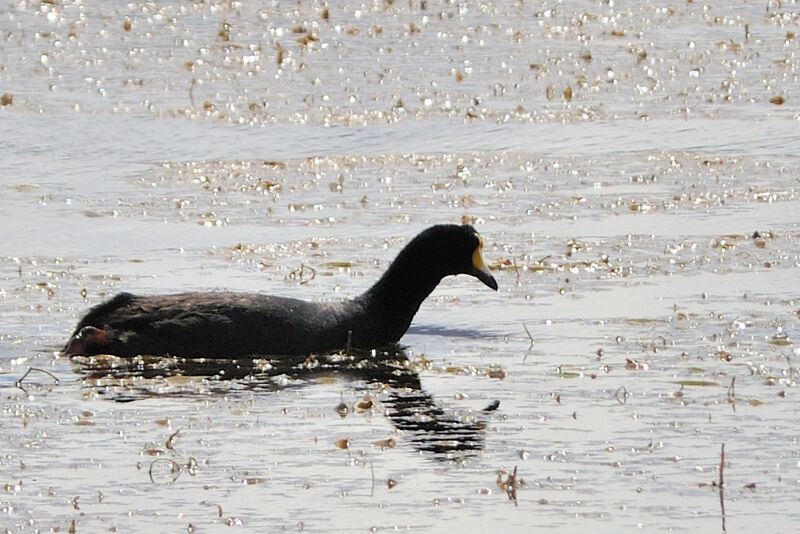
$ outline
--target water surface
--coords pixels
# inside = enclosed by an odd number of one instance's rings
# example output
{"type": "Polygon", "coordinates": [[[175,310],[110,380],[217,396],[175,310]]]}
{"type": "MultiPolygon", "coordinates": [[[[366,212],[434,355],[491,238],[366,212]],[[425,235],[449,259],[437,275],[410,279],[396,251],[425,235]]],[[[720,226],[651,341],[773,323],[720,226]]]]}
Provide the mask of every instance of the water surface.
{"type": "Polygon", "coordinates": [[[798,6],[795,2],[691,3],[612,2],[573,6],[555,2],[427,2],[277,3],[15,2],[0,9],[0,187],[0,257],[1,523],[9,532],[75,531],[217,531],[226,526],[265,531],[558,531],[579,532],[745,531],[786,532],[800,519],[800,438],[797,432],[799,209],[798,6]],[[468,277],[448,278],[424,303],[392,367],[355,372],[351,361],[230,363],[216,369],[185,362],[70,362],[57,354],[86,309],[121,290],[142,293],[213,289],[261,291],[316,300],[347,298],[368,288],[407,240],[432,223],[469,221],[481,232],[500,290],[495,294],[468,277]],[[506,484],[516,468],[518,486],[506,484]]]}

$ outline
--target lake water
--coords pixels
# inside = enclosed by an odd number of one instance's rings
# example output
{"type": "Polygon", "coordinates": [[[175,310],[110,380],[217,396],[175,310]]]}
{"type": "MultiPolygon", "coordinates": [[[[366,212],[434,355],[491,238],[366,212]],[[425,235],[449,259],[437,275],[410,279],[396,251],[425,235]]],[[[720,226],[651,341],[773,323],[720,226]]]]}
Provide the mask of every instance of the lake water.
{"type": "Polygon", "coordinates": [[[8,3],[0,8],[0,314],[0,525],[4,532],[218,532],[234,527],[253,532],[509,531],[514,532],[788,532],[800,521],[800,433],[797,429],[800,368],[800,277],[800,4],[793,2],[518,2],[120,2],[63,1],[8,3]],[[380,276],[404,243],[429,224],[463,221],[476,225],[500,288],[496,294],[468,276],[446,279],[424,304],[403,341],[407,352],[382,364],[333,355],[281,367],[276,363],[60,359],[60,351],[84,311],[119,291],[146,293],[223,289],[264,292],[322,301],[356,296],[380,276]]]}

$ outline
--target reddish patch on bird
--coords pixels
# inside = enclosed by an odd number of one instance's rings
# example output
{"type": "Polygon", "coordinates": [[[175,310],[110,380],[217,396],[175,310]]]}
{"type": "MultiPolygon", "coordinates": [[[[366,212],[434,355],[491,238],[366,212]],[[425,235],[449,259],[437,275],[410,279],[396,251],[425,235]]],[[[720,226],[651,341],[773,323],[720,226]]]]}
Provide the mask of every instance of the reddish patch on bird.
{"type": "Polygon", "coordinates": [[[84,355],[97,354],[102,347],[106,346],[110,343],[110,339],[106,331],[92,326],[86,326],[76,333],[69,341],[62,354],[66,356],[84,355]]]}

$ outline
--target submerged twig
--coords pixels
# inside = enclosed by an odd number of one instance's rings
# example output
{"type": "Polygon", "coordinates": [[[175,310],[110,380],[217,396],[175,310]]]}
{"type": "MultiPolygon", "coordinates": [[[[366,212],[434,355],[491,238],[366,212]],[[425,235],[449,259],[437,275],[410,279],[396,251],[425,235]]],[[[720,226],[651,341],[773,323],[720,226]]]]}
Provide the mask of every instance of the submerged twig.
{"type": "Polygon", "coordinates": [[[19,388],[27,393],[27,391],[22,385],[23,382],[28,375],[33,371],[37,371],[46,374],[51,377],[55,381],[55,385],[59,385],[60,381],[55,375],[48,371],[44,369],[33,367],[29,367],[23,376],[15,382],[15,387],[19,388]]]}
{"type": "Polygon", "coordinates": [[[517,493],[516,495],[517,483],[517,466],[515,466],[512,474],[508,477],[507,484],[507,491],[509,499],[514,501],[516,507],[518,506],[517,493]]]}
{"type": "Polygon", "coordinates": [[[371,490],[370,497],[374,497],[375,479],[374,466],[372,461],[370,461],[371,475],[371,490]]]}
{"type": "Polygon", "coordinates": [[[523,322],[523,327],[529,339],[530,343],[528,350],[532,349],[535,343],[535,341],[526,324],[524,323],[523,322]]]}
{"type": "Polygon", "coordinates": [[[735,387],[734,389],[735,383],[735,376],[731,378],[731,382],[728,388],[727,395],[727,400],[732,406],[733,411],[736,412],[736,408],[735,387]]]}
{"type": "Polygon", "coordinates": [[[526,324],[522,322],[522,325],[529,339],[530,343],[525,356],[523,359],[524,364],[526,360],[535,343],[535,341],[528,328],[526,324]]]}
{"type": "Polygon", "coordinates": [[[719,471],[719,483],[718,485],[720,501],[721,511],[722,527],[722,531],[726,533],[726,519],[724,501],[724,474],[725,452],[725,446],[724,442],[721,446],[721,455],[719,471]]]}
{"type": "Polygon", "coordinates": [[[197,84],[197,79],[193,78],[190,85],[189,92],[190,103],[192,108],[194,109],[195,107],[193,92],[196,82],[197,84]]]}

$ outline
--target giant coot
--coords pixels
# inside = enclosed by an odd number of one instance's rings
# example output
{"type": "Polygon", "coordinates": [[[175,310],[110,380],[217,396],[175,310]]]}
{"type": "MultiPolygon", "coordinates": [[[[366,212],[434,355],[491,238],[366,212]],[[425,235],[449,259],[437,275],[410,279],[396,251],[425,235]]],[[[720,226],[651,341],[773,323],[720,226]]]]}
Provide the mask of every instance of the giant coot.
{"type": "Polygon", "coordinates": [[[334,303],[320,303],[270,295],[227,292],[195,292],[166,295],[142,296],[122,293],[92,308],[79,323],[63,351],[66,356],[105,354],[127,357],[142,355],[223,358],[264,355],[305,354],[351,348],[362,349],[380,348],[397,342],[405,333],[422,302],[446,275],[469,274],[496,291],[497,284],[482,258],[482,239],[471,225],[435,225],[423,231],[404,247],[381,278],[363,294],[350,300],[334,303]]]}

